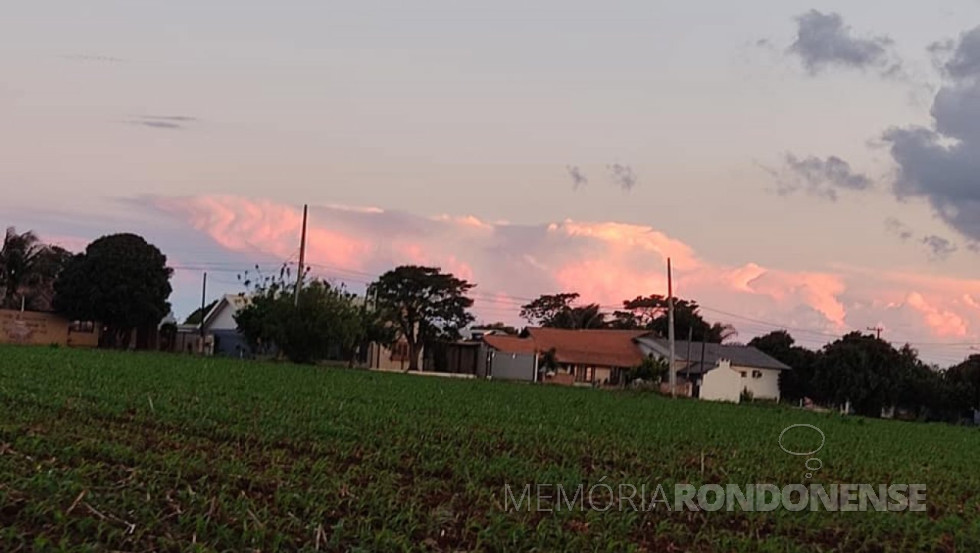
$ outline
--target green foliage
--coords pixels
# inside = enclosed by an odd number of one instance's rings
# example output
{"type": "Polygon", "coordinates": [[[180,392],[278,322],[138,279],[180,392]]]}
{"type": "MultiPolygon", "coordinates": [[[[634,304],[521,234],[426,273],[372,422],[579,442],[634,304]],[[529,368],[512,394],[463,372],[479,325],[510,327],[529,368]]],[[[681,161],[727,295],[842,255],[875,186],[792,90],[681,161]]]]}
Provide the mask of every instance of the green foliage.
{"type": "Polygon", "coordinates": [[[160,320],[170,312],[170,306],[167,300],[171,292],[170,278],[172,271],[166,264],[166,256],[156,247],[146,242],[142,237],[132,234],[115,234],[101,237],[89,244],[84,252],[73,257],[61,273],[55,284],[55,308],[72,319],[98,321],[109,329],[103,335],[105,346],[126,346],[133,331],[141,327],[151,327],[155,330],[160,320]]]}
{"type": "Polygon", "coordinates": [[[902,359],[901,355],[888,343],[873,336],[853,332],[825,347],[815,366],[813,386],[820,396],[835,405],[843,405],[849,401],[856,413],[872,417],[879,417],[883,408],[894,406],[898,398],[902,359]]]}
{"type": "Polygon", "coordinates": [[[429,341],[458,339],[462,328],[475,319],[468,311],[474,301],[465,295],[475,286],[449,273],[442,273],[439,268],[416,266],[400,266],[381,275],[377,281],[370,285],[368,294],[374,296],[377,309],[384,321],[392,325],[398,336],[404,337],[409,347],[409,370],[419,370],[419,354],[424,343],[429,341]]]}
{"type": "MultiPolygon", "coordinates": [[[[438,378],[173,355],[2,346],[0,354],[0,546],[3,551],[419,551],[732,551],[829,552],[980,551],[980,482],[978,430],[948,425],[901,423],[814,413],[777,406],[763,408],[550,386],[438,378]],[[544,483],[543,494],[555,497],[557,483],[571,494],[582,483],[586,492],[601,479],[620,495],[619,483],[645,488],[647,502],[660,483],[671,497],[673,484],[919,483],[927,486],[929,513],[788,511],[695,513],[664,509],[636,512],[617,503],[607,511],[528,512],[504,509],[505,484],[518,493],[525,484],[544,483]],[[777,443],[781,431],[791,424],[814,424],[826,434],[826,445],[817,455],[823,465],[807,480],[804,459],[783,453],[777,443]]],[[[788,432],[785,443],[798,452],[814,448],[814,432],[788,432]]]]}
{"type": "MultiPolygon", "coordinates": [[[[626,330],[650,330],[667,337],[669,329],[668,302],[664,296],[655,294],[623,301],[623,310],[613,311],[611,318],[603,312],[598,304],[574,305],[579,296],[576,292],[541,296],[521,308],[521,317],[533,324],[546,327],[573,329],[608,328],[626,330]]],[[[687,339],[689,330],[693,340],[720,343],[736,335],[735,327],[720,323],[707,323],[700,314],[700,308],[697,302],[675,298],[675,328],[678,338],[687,339]]]]}
{"type": "Polygon", "coordinates": [[[18,233],[13,227],[8,227],[6,231],[0,251],[0,308],[19,309],[23,305],[27,310],[47,311],[51,309],[54,295],[54,282],[71,257],[70,253],[60,247],[43,244],[33,232],[18,233]]]}
{"type": "Polygon", "coordinates": [[[628,371],[625,378],[627,385],[638,380],[642,380],[645,382],[658,383],[662,382],[669,372],[669,363],[663,359],[658,359],[651,356],[647,356],[643,360],[640,365],[628,371]]]}
{"type": "Polygon", "coordinates": [[[816,361],[818,356],[816,352],[796,345],[793,337],[786,330],[777,330],[751,340],[747,345],[754,347],[789,366],[792,370],[780,372],[779,379],[780,396],[783,401],[796,402],[806,397],[819,402],[823,400],[814,388],[812,384],[816,361]]]}
{"type": "Polygon", "coordinates": [[[264,281],[255,287],[248,299],[248,304],[235,315],[236,324],[254,352],[267,354],[275,348],[295,363],[309,363],[327,359],[346,359],[352,363],[357,352],[369,340],[384,341],[382,326],[354,294],[321,280],[314,280],[302,286],[297,303],[295,296],[295,284],[287,281],[286,273],[280,273],[280,279],[264,281]]]}

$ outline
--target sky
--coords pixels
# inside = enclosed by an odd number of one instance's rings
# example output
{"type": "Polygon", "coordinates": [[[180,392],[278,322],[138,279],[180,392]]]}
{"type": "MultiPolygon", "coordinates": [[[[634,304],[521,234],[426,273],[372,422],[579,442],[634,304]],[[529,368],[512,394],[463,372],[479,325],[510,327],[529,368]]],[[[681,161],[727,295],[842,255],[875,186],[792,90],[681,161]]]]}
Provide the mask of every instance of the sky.
{"type": "Polygon", "coordinates": [[[961,0],[935,5],[886,2],[598,2],[560,1],[472,3],[421,0],[416,2],[88,1],[49,0],[6,5],[0,26],[0,225],[12,225],[77,251],[104,233],[137,232],[162,249],[174,268],[172,305],[181,319],[199,304],[202,272],[208,270],[209,296],[242,291],[236,276],[257,264],[266,275],[297,258],[302,204],[310,204],[309,256],[313,273],[357,289],[389,268],[406,262],[439,266],[477,284],[475,312],[480,320],[516,323],[520,304],[540,294],[573,291],[612,310],[628,297],[666,292],[666,257],[672,258],[678,295],[700,301],[707,319],[734,324],[740,342],[777,328],[788,328],[801,344],[815,348],[849,331],[880,327],[886,340],[912,343],[931,363],[953,365],[980,345],[980,2],[961,0]]]}

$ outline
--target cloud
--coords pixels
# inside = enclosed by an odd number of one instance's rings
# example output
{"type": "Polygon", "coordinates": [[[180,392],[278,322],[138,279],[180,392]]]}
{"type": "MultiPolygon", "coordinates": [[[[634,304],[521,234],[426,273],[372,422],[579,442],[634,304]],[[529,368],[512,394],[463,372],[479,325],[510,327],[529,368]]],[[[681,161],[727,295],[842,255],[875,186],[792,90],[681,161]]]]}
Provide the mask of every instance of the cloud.
{"type": "Polygon", "coordinates": [[[578,189],[579,187],[588,184],[588,179],[586,175],[582,172],[578,166],[570,166],[566,166],[566,170],[572,180],[574,189],[578,189]]]}
{"type": "Polygon", "coordinates": [[[637,182],[637,177],[631,166],[615,163],[607,166],[611,178],[614,183],[625,191],[631,191],[637,182]]]}
{"type": "Polygon", "coordinates": [[[777,178],[777,192],[782,195],[790,194],[802,190],[810,194],[836,201],[839,189],[852,190],[865,190],[871,187],[873,183],[866,175],[852,171],[848,162],[834,155],[823,159],[812,156],[801,159],[788,152],[784,158],[785,170],[781,172],[772,172],[777,178]]]}
{"type": "Polygon", "coordinates": [[[836,13],[825,13],[815,10],[811,10],[796,17],[797,27],[796,41],[790,46],[789,51],[799,57],[803,65],[810,74],[814,75],[831,66],[849,67],[863,70],[876,69],[883,75],[892,75],[900,72],[900,62],[894,61],[890,51],[892,40],[887,37],[862,38],[854,36],[850,27],[845,24],[841,15],[836,13]]]}
{"type": "MultiPolygon", "coordinates": [[[[599,303],[610,311],[627,298],[666,291],[666,258],[673,261],[676,293],[700,301],[709,320],[734,323],[744,341],[779,326],[808,329],[793,335],[813,348],[847,331],[882,323],[890,329],[888,339],[919,341],[980,336],[980,310],[966,300],[980,297],[980,281],[840,267],[825,271],[799,271],[761,265],[750,258],[735,264],[706,259],[687,243],[654,227],[619,222],[562,220],[546,224],[522,225],[489,222],[471,215],[424,216],[400,211],[342,206],[310,206],[307,259],[315,274],[360,285],[398,264],[420,263],[440,266],[474,282],[475,314],[480,318],[518,324],[519,305],[540,294],[571,290],[581,293],[584,301],[599,303]]],[[[148,198],[153,210],[170,218],[176,227],[194,229],[231,254],[266,259],[296,260],[302,208],[267,200],[211,195],[171,198],[148,198]]]]}
{"type": "Polygon", "coordinates": [[[909,241],[913,236],[913,232],[910,227],[909,227],[902,222],[895,218],[890,217],[885,220],[885,226],[889,233],[893,234],[903,241],[909,241]]]}
{"type": "Polygon", "coordinates": [[[893,185],[893,191],[898,198],[922,198],[927,200],[937,215],[949,225],[971,241],[980,240],[980,26],[960,36],[943,67],[945,78],[944,84],[935,95],[931,110],[932,126],[894,127],[885,131],[882,135],[898,168],[897,177],[893,185]]]}
{"type": "Polygon", "coordinates": [[[139,125],[151,128],[166,129],[181,129],[186,128],[187,124],[200,121],[197,117],[181,115],[138,115],[127,122],[134,125],[139,125]]]}
{"type": "Polygon", "coordinates": [[[942,260],[946,258],[957,250],[956,245],[946,238],[934,235],[922,237],[921,242],[929,248],[932,258],[942,260]]]}

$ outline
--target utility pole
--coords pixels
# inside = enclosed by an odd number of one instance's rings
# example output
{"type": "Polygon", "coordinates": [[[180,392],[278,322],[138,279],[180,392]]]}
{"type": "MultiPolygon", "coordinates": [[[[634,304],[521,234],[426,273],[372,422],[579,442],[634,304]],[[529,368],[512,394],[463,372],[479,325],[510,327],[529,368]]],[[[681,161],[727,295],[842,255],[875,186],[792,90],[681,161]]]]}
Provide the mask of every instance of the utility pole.
{"type": "Polygon", "coordinates": [[[302,286],[303,275],[305,267],[305,256],[306,240],[307,224],[308,206],[304,203],[301,236],[299,258],[299,264],[297,274],[297,278],[294,297],[294,305],[298,305],[300,290],[302,286]]]}
{"type": "Polygon", "coordinates": [[[672,280],[671,261],[668,256],[667,261],[668,293],[668,330],[669,352],[669,383],[671,390],[671,398],[676,397],[675,351],[674,311],[674,303],[672,287],[672,280]]]}
{"type": "Polygon", "coordinates": [[[881,340],[881,334],[884,329],[879,325],[874,326],[876,327],[868,327],[867,330],[870,331],[875,332],[876,334],[877,339],[881,340]]]}

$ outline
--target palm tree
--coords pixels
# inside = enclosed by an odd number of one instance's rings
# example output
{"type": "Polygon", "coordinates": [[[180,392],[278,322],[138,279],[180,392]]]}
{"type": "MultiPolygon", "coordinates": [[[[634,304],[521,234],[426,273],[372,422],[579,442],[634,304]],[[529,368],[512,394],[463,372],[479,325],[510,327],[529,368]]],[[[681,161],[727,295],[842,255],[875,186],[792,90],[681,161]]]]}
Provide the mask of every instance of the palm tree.
{"type": "Polygon", "coordinates": [[[61,269],[72,255],[61,247],[44,245],[33,231],[18,233],[14,227],[9,227],[6,231],[0,253],[0,308],[18,309],[23,306],[32,309],[44,310],[50,309],[53,293],[53,283],[61,269]]]}

